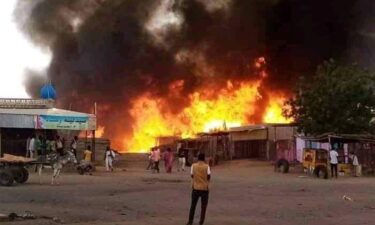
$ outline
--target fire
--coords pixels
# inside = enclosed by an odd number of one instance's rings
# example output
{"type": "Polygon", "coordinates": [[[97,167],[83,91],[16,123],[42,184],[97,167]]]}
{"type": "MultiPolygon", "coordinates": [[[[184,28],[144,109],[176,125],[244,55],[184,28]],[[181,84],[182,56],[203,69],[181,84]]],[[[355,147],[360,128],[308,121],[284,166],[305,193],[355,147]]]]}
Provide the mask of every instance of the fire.
{"type": "Polygon", "coordinates": [[[283,96],[280,96],[271,98],[266,110],[266,111],[264,115],[263,120],[266,123],[291,123],[293,119],[289,118],[285,118],[283,115],[283,110],[284,103],[286,100],[287,99],[283,96]]]}
{"type": "MultiPolygon", "coordinates": [[[[253,66],[257,70],[258,76],[258,80],[238,81],[228,80],[224,87],[203,87],[187,96],[189,103],[176,113],[170,109],[173,103],[167,98],[179,97],[183,97],[182,92],[185,84],[183,80],[177,80],[169,85],[168,93],[168,97],[156,97],[149,93],[145,93],[132,101],[132,107],[129,111],[134,121],[132,125],[133,130],[133,134],[131,139],[125,143],[125,149],[130,152],[145,152],[157,144],[156,139],[161,136],[179,136],[183,138],[194,137],[197,133],[224,130],[246,124],[256,123],[260,121],[252,121],[252,117],[260,111],[257,108],[257,102],[263,98],[259,91],[262,85],[263,81],[267,77],[267,73],[265,69],[266,61],[264,57],[256,59],[253,66]]],[[[286,97],[279,95],[273,95],[273,93],[267,93],[268,104],[263,116],[263,122],[268,123],[289,123],[291,121],[283,117],[282,112],[283,103],[286,97]]]]}
{"type": "MultiPolygon", "coordinates": [[[[98,126],[96,130],[95,131],[95,137],[98,138],[102,138],[104,134],[105,131],[105,127],[103,126],[98,126]]],[[[81,137],[85,137],[86,135],[86,133],[87,133],[87,138],[92,138],[92,133],[90,132],[85,132],[81,132],[79,136],[81,137]]]]}
{"type": "MultiPolygon", "coordinates": [[[[168,103],[166,99],[158,98],[153,98],[150,93],[146,93],[133,101],[133,107],[130,111],[131,116],[135,119],[133,126],[133,137],[130,142],[126,143],[125,148],[133,152],[144,152],[156,144],[156,137],[163,136],[180,136],[184,138],[191,137],[200,132],[206,132],[218,130],[224,130],[231,127],[235,127],[254,122],[249,119],[255,112],[256,102],[261,97],[258,91],[260,82],[243,82],[236,84],[229,81],[227,87],[218,90],[215,97],[210,96],[212,93],[203,91],[194,93],[189,96],[190,104],[181,110],[179,114],[174,114],[168,110],[168,103]]],[[[278,123],[291,122],[282,117],[282,106],[283,98],[271,99],[264,117],[264,122],[271,123],[278,123]]]]}
{"type": "Polygon", "coordinates": [[[95,136],[98,138],[104,137],[103,136],[105,132],[105,127],[103,126],[98,126],[98,127],[95,132],[95,136]]]}

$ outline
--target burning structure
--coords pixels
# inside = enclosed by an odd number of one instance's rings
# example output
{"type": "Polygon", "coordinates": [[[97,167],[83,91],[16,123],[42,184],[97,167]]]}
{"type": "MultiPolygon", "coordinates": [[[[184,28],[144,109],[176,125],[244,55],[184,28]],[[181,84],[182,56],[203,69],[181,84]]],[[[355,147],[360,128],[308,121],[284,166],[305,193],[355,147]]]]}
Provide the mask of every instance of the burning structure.
{"type": "Polygon", "coordinates": [[[272,161],[276,161],[279,150],[277,145],[281,143],[290,143],[294,146],[297,129],[294,124],[283,124],[268,124],[250,125],[230,128],[223,130],[219,130],[199,133],[193,138],[163,137],[159,137],[158,140],[157,147],[163,150],[170,148],[173,150],[177,150],[177,143],[180,143],[180,147],[188,153],[188,162],[193,162],[199,152],[204,152],[209,159],[215,164],[219,161],[225,160],[251,158],[256,159],[272,161]]]}
{"type": "MultiPolygon", "coordinates": [[[[320,62],[331,57],[343,60],[356,60],[369,66],[374,52],[366,46],[373,45],[372,22],[373,1],[311,0],[302,1],[288,0],[120,0],[96,0],[56,1],[40,0],[35,1],[19,1],[16,14],[20,28],[38,45],[51,50],[53,58],[47,73],[61,95],[58,99],[60,105],[86,111],[94,102],[98,102],[98,122],[117,149],[128,151],[146,151],[155,144],[156,136],[175,136],[190,137],[195,133],[246,124],[289,122],[281,114],[284,100],[290,95],[290,91],[299,76],[311,74],[320,62]]],[[[28,75],[27,86],[31,95],[39,84],[38,76],[28,75]]]]}

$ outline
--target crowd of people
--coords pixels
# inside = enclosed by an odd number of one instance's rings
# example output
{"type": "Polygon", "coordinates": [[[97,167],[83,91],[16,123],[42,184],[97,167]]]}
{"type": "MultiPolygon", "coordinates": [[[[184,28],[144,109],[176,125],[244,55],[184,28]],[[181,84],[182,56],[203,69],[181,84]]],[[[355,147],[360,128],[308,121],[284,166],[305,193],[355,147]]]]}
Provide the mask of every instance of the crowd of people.
{"type": "MultiPolygon", "coordinates": [[[[41,157],[45,156],[51,153],[55,153],[59,156],[64,156],[66,150],[70,150],[75,155],[76,159],[77,157],[78,136],[74,136],[69,145],[70,146],[66,146],[66,140],[57,135],[52,138],[48,138],[42,135],[37,136],[34,134],[27,139],[27,146],[26,157],[35,159],[41,157]]],[[[106,150],[104,154],[104,162],[106,166],[106,171],[114,171],[113,163],[114,163],[116,156],[116,152],[107,146],[106,150]]],[[[88,144],[83,152],[81,164],[84,164],[89,166],[92,165],[92,155],[93,155],[90,144],[89,146],[88,144]]]]}
{"type": "Polygon", "coordinates": [[[150,152],[148,157],[149,161],[147,166],[146,169],[149,170],[151,169],[153,173],[160,173],[160,169],[159,167],[161,159],[162,161],[163,159],[166,173],[172,173],[173,166],[174,162],[177,161],[177,170],[178,172],[183,171],[185,171],[186,161],[187,155],[186,150],[178,146],[177,149],[177,156],[178,160],[174,160],[176,159],[174,153],[171,148],[167,148],[162,154],[159,148],[152,148],[150,152]]]}
{"type": "MultiPolygon", "coordinates": [[[[339,154],[337,150],[338,149],[332,148],[329,152],[329,157],[331,176],[333,178],[338,178],[338,174],[339,154]]],[[[357,177],[359,176],[360,172],[360,166],[359,161],[357,156],[354,152],[350,152],[349,157],[349,161],[352,166],[352,176],[357,177]]]]}
{"type": "MultiPolygon", "coordinates": [[[[41,135],[37,136],[34,134],[27,139],[26,152],[26,157],[32,158],[36,158],[39,156],[44,156],[46,155],[54,152],[60,154],[58,155],[63,155],[64,153],[64,148],[66,140],[58,135],[52,138],[41,135]]],[[[70,147],[76,157],[77,155],[77,144],[78,138],[76,135],[71,142],[70,147]]]]}

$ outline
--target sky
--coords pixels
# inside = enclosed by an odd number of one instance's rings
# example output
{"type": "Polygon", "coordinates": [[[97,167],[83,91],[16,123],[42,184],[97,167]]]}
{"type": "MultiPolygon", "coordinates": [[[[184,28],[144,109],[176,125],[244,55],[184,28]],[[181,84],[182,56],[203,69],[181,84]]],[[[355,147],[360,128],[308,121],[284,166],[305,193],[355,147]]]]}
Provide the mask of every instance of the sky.
{"type": "Polygon", "coordinates": [[[51,60],[51,53],[47,51],[43,51],[31,43],[18,29],[14,19],[13,14],[17,0],[0,1],[0,26],[2,30],[0,37],[0,60],[1,64],[0,69],[0,98],[29,98],[24,86],[25,72],[26,69],[37,70],[35,71],[43,72],[48,66],[51,60]]]}

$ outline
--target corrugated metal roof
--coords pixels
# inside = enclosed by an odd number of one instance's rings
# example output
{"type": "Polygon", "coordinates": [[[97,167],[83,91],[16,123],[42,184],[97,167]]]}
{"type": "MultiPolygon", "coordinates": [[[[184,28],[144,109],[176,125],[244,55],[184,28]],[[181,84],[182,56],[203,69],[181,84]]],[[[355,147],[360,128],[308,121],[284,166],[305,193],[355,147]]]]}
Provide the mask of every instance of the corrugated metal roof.
{"type": "Polygon", "coordinates": [[[34,129],[35,127],[34,120],[34,116],[30,115],[26,115],[8,114],[0,114],[0,127],[3,128],[27,128],[34,129]]]}
{"type": "MultiPolygon", "coordinates": [[[[4,108],[0,108],[0,127],[5,128],[19,128],[42,129],[59,129],[82,130],[96,130],[96,116],[93,114],[89,114],[78,112],[60,109],[53,108],[47,109],[18,109],[4,108]],[[88,118],[87,127],[83,127],[78,125],[74,126],[59,125],[53,128],[47,127],[39,128],[36,119],[40,116],[52,116],[56,117],[69,118],[66,120],[72,120],[68,117],[77,118],[83,117],[88,118]]],[[[71,124],[81,124],[81,121],[77,122],[71,122],[71,124]]]]}
{"type": "Polygon", "coordinates": [[[22,115],[27,115],[31,116],[38,115],[43,115],[62,116],[70,116],[77,117],[82,116],[95,117],[95,115],[72,111],[60,109],[53,108],[47,109],[14,109],[4,108],[0,108],[0,114],[22,115]]]}
{"type": "Polygon", "coordinates": [[[231,133],[232,132],[238,132],[249,131],[249,132],[253,130],[266,129],[267,127],[263,125],[247,125],[249,126],[234,127],[229,129],[231,133]]]}

